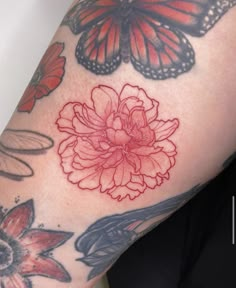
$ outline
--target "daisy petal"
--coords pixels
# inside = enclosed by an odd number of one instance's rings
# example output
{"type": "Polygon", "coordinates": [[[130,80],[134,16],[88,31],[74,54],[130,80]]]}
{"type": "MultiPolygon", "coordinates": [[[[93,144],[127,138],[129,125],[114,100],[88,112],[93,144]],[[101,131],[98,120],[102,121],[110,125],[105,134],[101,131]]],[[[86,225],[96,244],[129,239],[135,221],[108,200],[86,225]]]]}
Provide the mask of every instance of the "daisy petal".
{"type": "Polygon", "coordinates": [[[19,273],[25,276],[36,276],[34,275],[42,276],[50,278],[55,279],[62,282],[71,282],[71,277],[61,264],[54,260],[54,259],[42,256],[29,256],[27,260],[26,258],[19,267],[19,273]]]}
{"type": "Polygon", "coordinates": [[[34,211],[33,202],[34,201],[30,200],[17,206],[10,210],[3,219],[1,224],[0,225],[0,229],[1,229],[7,234],[10,236],[15,237],[13,238],[19,237],[23,234],[25,230],[30,228],[33,222],[34,218],[34,211]]]}
{"type": "Polygon", "coordinates": [[[18,105],[18,111],[21,112],[30,112],[33,108],[35,103],[35,99],[34,97],[36,93],[36,89],[35,86],[28,86],[23,95],[21,100],[20,101],[18,105]]]}
{"type": "Polygon", "coordinates": [[[62,81],[65,71],[65,64],[66,60],[64,56],[60,56],[60,55],[64,49],[64,43],[54,43],[48,48],[39,65],[35,72],[33,77],[17,107],[19,112],[31,112],[34,106],[36,100],[48,95],[57,88],[62,81]]]}
{"type": "Polygon", "coordinates": [[[60,246],[68,240],[73,235],[72,233],[62,232],[53,231],[47,230],[33,229],[28,232],[21,238],[20,242],[22,246],[30,251],[35,254],[39,254],[43,252],[45,252],[53,248],[60,246]]]}
{"type": "Polygon", "coordinates": [[[44,65],[48,65],[46,64],[56,61],[54,60],[58,58],[63,51],[64,49],[64,44],[62,43],[56,42],[48,48],[44,55],[42,61],[41,59],[41,64],[44,65]]]}
{"type": "Polygon", "coordinates": [[[32,287],[31,282],[27,279],[24,278],[17,273],[12,275],[11,275],[8,277],[3,277],[2,282],[4,288],[30,288],[32,287]]]}

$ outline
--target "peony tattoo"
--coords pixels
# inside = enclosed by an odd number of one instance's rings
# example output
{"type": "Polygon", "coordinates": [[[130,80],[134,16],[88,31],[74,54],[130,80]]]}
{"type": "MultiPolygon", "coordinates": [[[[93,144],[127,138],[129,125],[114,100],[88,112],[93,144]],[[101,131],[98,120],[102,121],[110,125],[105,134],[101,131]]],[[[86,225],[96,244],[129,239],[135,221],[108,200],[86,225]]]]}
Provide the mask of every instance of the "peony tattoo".
{"type": "Polygon", "coordinates": [[[133,200],[145,192],[148,188],[153,189],[162,184],[164,180],[168,180],[170,176],[169,173],[171,169],[175,164],[175,158],[177,153],[175,144],[170,139],[171,135],[175,132],[179,125],[178,119],[166,120],[159,120],[158,115],[159,103],[155,100],[150,98],[145,91],[137,86],[133,86],[126,84],[119,94],[111,87],[101,85],[93,89],[91,95],[91,105],[78,102],[71,102],[65,105],[61,111],[58,119],[56,123],[60,132],[64,132],[67,136],[60,144],[58,151],[61,158],[61,163],[64,173],[68,175],[68,180],[83,190],[92,190],[96,189],[103,193],[110,195],[113,199],[120,201],[126,198],[133,200]]]}
{"type": "Polygon", "coordinates": [[[40,99],[47,96],[57,88],[60,84],[62,82],[65,71],[65,67],[66,59],[64,56],[60,56],[64,49],[64,44],[56,42],[49,47],[46,52],[38,66],[28,86],[25,91],[23,96],[19,103],[17,108],[18,112],[31,112],[35,104],[36,100],[40,99]]]}
{"type": "Polygon", "coordinates": [[[55,279],[62,282],[71,282],[71,277],[62,265],[51,257],[48,252],[60,246],[72,237],[72,233],[65,232],[31,228],[31,226],[34,220],[34,210],[33,201],[30,200],[15,207],[7,213],[0,215],[0,287],[9,288],[31,288],[33,287],[29,277],[34,276],[42,276],[55,279]]]}

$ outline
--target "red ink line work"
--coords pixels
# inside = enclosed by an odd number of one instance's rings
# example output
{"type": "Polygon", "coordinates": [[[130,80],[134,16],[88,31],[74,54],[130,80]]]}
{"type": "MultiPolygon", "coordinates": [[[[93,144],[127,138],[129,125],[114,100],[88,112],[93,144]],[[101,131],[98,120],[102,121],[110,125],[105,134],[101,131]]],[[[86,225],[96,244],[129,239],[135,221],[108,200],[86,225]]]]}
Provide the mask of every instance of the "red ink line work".
{"type": "Polygon", "coordinates": [[[91,93],[91,105],[79,102],[71,102],[66,104],[61,111],[56,123],[59,131],[65,133],[66,137],[60,144],[58,151],[61,158],[61,165],[70,182],[77,185],[81,190],[97,190],[108,195],[113,199],[120,201],[126,198],[133,200],[145,192],[148,188],[152,189],[162,185],[164,181],[170,178],[169,172],[175,166],[177,152],[175,143],[169,139],[179,126],[178,118],[163,120],[158,118],[159,102],[149,97],[145,91],[137,86],[126,84],[119,93],[110,87],[101,85],[93,89],[91,93]]]}

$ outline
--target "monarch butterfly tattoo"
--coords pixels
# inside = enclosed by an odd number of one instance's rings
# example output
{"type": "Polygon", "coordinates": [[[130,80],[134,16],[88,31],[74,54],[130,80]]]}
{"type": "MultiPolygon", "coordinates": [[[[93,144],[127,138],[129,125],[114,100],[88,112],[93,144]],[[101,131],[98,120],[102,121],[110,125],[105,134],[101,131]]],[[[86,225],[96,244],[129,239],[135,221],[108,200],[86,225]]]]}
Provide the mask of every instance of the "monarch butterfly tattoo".
{"type": "Polygon", "coordinates": [[[64,19],[61,25],[68,25],[74,34],[82,34],[76,48],[76,56],[78,63],[95,74],[102,75],[110,74],[117,69],[122,62],[127,63],[131,62],[134,68],[141,73],[144,77],[158,80],[170,78],[175,78],[179,75],[190,70],[195,62],[195,54],[193,49],[185,34],[197,37],[203,36],[207,31],[211,29],[220,18],[232,7],[236,4],[236,0],[82,0],[72,7],[64,19]]]}
{"type": "Polygon", "coordinates": [[[30,165],[18,156],[16,158],[15,154],[21,154],[26,155],[30,154],[36,155],[45,153],[49,148],[53,147],[54,144],[52,139],[47,136],[34,131],[27,130],[23,130],[5,129],[0,138],[0,175],[11,179],[17,181],[19,181],[26,177],[30,177],[34,175],[34,172],[30,165]]]}

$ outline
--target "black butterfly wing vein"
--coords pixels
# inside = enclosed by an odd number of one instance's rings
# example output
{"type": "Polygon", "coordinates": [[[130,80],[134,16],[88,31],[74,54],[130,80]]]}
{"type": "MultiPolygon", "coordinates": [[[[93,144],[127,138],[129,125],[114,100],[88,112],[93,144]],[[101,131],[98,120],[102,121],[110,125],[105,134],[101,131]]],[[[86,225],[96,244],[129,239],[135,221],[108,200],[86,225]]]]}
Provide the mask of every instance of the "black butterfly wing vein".
{"type": "Polygon", "coordinates": [[[76,55],[77,61],[87,69],[98,75],[105,75],[110,74],[115,71],[122,61],[121,53],[120,40],[120,32],[121,26],[111,17],[109,17],[85,32],[84,32],[80,39],[76,49],[76,55]]]}
{"type": "Polygon", "coordinates": [[[139,72],[146,78],[158,80],[173,78],[190,70],[195,63],[195,54],[190,43],[183,33],[198,37],[205,35],[219,20],[226,12],[236,4],[236,0],[165,0],[161,1],[157,0],[135,0],[131,1],[125,0],[84,0],[73,6],[66,16],[62,24],[68,25],[74,34],[83,33],[76,48],[76,56],[78,63],[95,74],[100,75],[108,75],[114,72],[122,62],[127,63],[131,62],[135,69],[139,72]],[[156,32],[156,37],[166,37],[167,41],[159,38],[159,42],[154,43],[149,30],[144,33],[146,25],[151,25],[156,32]],[[166,42],[174,40],[168,38],[172,32],[179,40],[175,43],[179,49],[174,49],[172,44],[166,42]],[[114,29],[119,35],[114,42],[114,29]],[[138,33],[144,34],[138,38],[138,33]],[[114,26],[118,28],[110,28],[114,26]]]}

